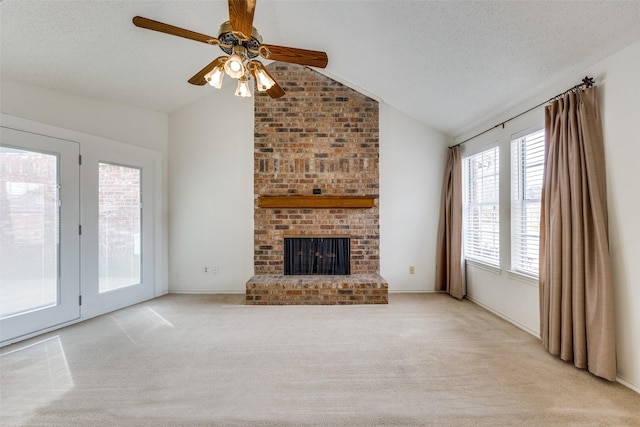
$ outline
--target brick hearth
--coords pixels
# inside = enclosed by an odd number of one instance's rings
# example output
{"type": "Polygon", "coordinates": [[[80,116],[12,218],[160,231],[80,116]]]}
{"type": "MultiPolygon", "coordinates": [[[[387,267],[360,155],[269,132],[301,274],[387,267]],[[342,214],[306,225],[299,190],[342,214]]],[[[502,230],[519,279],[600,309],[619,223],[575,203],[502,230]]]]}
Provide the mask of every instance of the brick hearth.
{"type": "Polygon", "coordinates": [[[330,276],[312,276],[258,275],[251,278],[246,285],[246,303],[256,305],[283,305],[306,304],[340,305],[357,304],[388,304],[388,284],[382,277],[376,274],[368,275],[330,276]]]}

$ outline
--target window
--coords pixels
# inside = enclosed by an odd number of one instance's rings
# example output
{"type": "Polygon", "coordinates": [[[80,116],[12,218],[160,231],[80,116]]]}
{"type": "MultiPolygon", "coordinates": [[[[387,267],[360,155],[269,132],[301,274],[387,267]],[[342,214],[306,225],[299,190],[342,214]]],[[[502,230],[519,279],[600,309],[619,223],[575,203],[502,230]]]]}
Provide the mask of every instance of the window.
{"type": "Polygon", "coordinates": [[[99,167],[98,199],[99,207],[99,292],[105,292],[140,283],[141,279],[141,253],[140,246],[141,224],[141,169],[100,162],[99,167]]]}
{"type": "Polygon", "coordinates": [[[59,164],[59,155],[8,147],[0,147],[0,193],[2,197],[0,212],[0,290],[2,297],[0,304],[0,317],[8,317],[13,315],[56,305],[58,301],[60,204],[58,203],[60,183],[59,164]]]}
{"type": "Polygon", "coordinates": [[[465,258],[499,267],[499,155],[498,146],[463,159],[463,214],[464,254],[465,258]]]}
{"type": "Polygon", "coordinates": [[[511,140],[511,270],[531,276],[538,276],[539,257],[540,213],[544,160],[544,130],[539,130],[511,140]]]}

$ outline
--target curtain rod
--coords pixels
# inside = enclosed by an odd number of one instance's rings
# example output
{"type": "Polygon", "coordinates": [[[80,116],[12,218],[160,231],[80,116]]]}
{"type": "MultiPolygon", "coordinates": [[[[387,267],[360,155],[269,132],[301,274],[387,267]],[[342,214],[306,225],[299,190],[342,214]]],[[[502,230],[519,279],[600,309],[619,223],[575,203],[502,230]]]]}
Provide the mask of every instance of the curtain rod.
{"type": "Polygon", "coordinates": [[[594,84],[594,79],[590,77],[586,76],[582,81],[582,82],[551,98],[525,111],[507,119],[506,120],[471,137],[448,148],[453,148],[461,145],[496,128],[500,126],[504,129],[504,125],[508,122],[517,118],[543,105],[563,96],[572,91],[578,90],[583,87],[586,88],[592,87],[594,84]]]}

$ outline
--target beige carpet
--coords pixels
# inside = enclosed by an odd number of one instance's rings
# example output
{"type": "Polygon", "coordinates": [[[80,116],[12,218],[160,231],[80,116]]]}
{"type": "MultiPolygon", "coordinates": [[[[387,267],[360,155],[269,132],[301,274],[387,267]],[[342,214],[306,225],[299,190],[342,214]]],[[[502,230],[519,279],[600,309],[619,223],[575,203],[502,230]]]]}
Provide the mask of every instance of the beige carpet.
{"type": "Polygon", "coordinates": [[[603,381],[546,353],[538,340],[468,301],[461,302],[440,294],[390,295],[389,306],[243,306],[243,296],[215,296],[169,295],[8,347],[0,349],[1,388],[0,425],[93,426],[163,425],[172,426],[413,426],[417,425],[536,426],[563,425],[640,425],[640,395],[620,385],[603,381]]]}

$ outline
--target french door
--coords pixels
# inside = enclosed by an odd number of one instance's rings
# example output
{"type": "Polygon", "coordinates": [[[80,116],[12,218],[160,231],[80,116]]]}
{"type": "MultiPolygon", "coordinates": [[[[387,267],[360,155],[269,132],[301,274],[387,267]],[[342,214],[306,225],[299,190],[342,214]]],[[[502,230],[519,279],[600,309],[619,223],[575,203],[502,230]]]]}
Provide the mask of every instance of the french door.
{"type": "Polygon", "coordinates": [[[80,318],[79,293],[79,161],[79,144],[67,141],[2,127],[1,131],[0,158],[0,343],[80,318]]]}
{"type": "Polygon", "coordinates": [[[0,161],[0,345],[6,344],[79,319],[86,319],[154,297],[154,199],[154,158],[146,152],[115,143],[111,146],[106,143],[97,144],[79,143],[1,126],[0,161]]]}
{"type": "Polygon", "coordinates": [[[83,317],[92,317],[154,297],[153,279],[153,219],[152,162],[148,157],[96,147],[85,147],[82,151],[82,257],[81,289],[83,317]]]}

